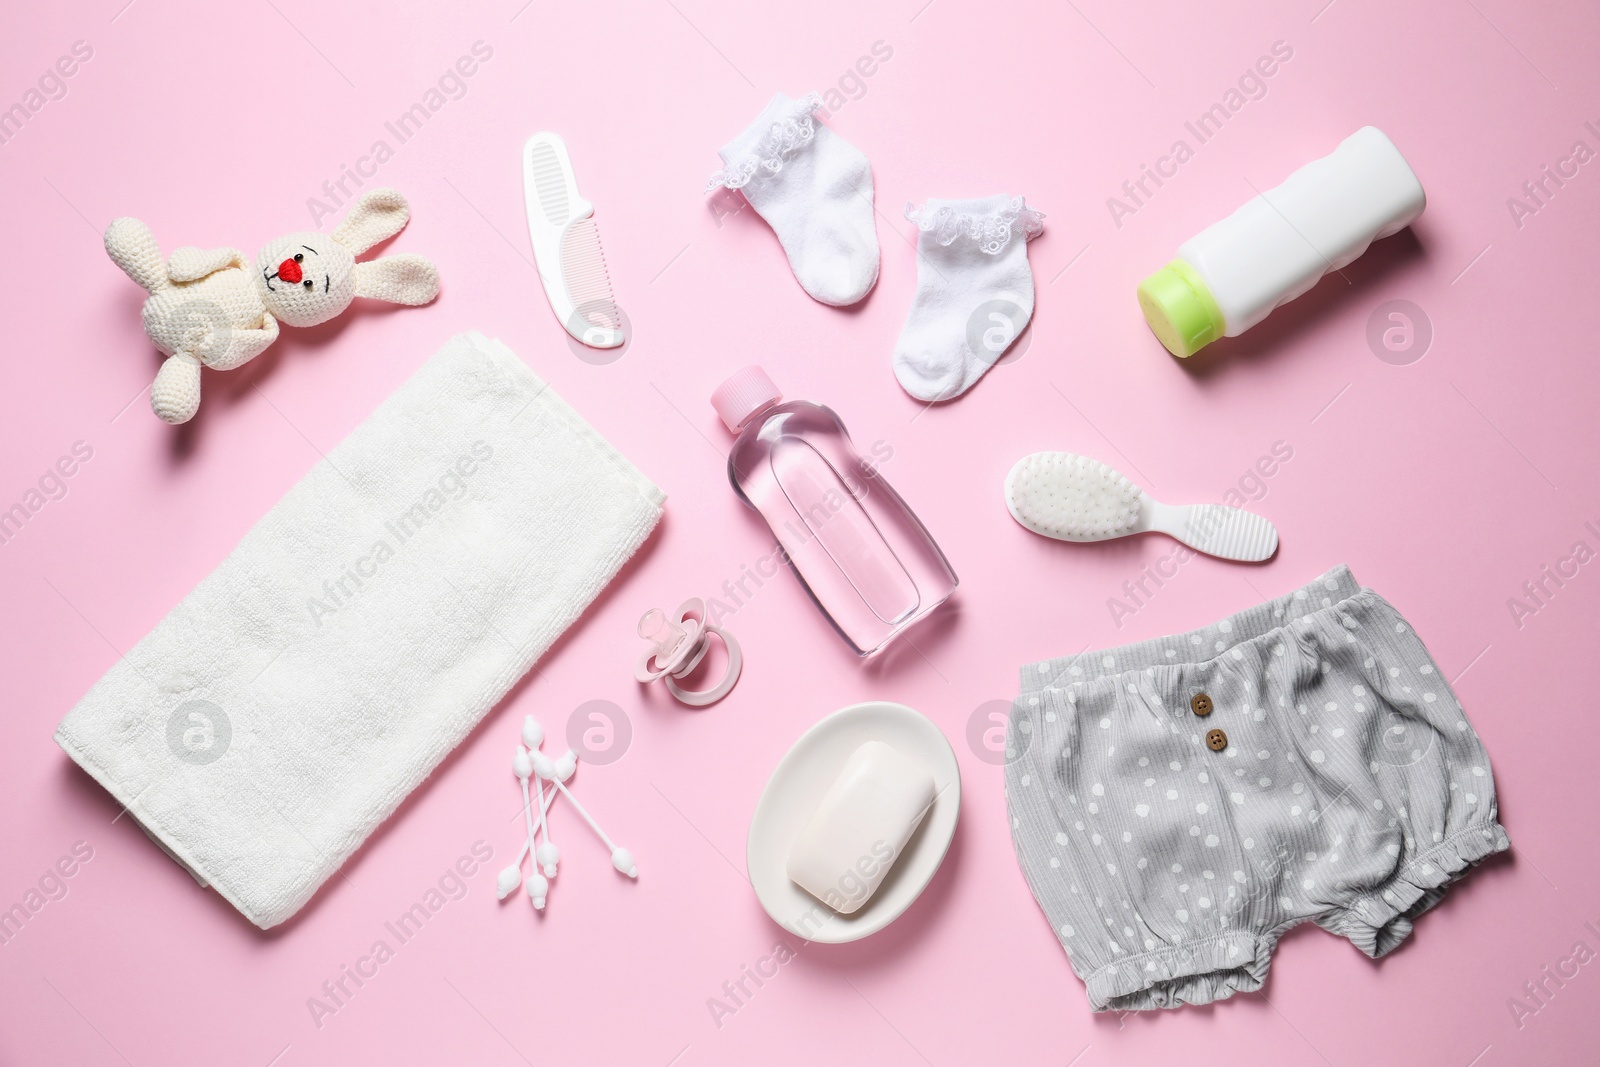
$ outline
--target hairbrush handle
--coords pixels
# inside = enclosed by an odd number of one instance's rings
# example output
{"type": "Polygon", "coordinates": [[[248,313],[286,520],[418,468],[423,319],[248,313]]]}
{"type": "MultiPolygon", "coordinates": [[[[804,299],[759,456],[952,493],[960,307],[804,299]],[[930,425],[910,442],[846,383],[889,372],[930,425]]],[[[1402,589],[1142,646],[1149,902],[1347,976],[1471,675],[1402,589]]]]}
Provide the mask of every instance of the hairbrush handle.
{"type": "Polygon", "coordinates": [[[1168,505],[1157,502],[1145,495],[1142,528],[1163,533],[1200,552],[1223,559],[1247,562],[1259,562],[1270,558],[1278,547],[1278,532],[1270,521],[1252,512],[1220,504],[1168,505]]]}

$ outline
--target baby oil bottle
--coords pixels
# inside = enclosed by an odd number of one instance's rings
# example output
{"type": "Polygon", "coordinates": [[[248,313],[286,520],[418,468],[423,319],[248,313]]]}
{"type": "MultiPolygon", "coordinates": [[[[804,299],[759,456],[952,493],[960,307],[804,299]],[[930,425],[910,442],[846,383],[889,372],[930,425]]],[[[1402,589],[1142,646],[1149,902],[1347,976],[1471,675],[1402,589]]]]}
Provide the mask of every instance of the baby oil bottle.
{"type": "Polygon", "coordinates": [[[806,401],[786,402],[763,369],[752,366],[735,373],[713,392],[712,404],[730,431],[737,435],[728,457],[728,477],[741,500],[762,516],[778,543],[782,557],[825,618],[859,656],[871,656],[950,597],[958,585],[957,576],[925,527],[869,459],[857,450],[840,418],[826,406],[806,401]]]}

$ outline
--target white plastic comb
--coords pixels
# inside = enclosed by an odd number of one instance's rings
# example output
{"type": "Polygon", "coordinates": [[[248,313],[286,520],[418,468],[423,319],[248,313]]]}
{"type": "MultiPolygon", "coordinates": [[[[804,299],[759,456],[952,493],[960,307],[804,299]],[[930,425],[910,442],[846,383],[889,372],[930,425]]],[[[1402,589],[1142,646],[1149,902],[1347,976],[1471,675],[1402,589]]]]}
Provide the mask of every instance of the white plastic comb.
{"type": "Polygon", "coordinates": [[[1007,507],[1017,522],[1037,534],[1065,541],[1100,541],[1146,532],[1162,532],[1196,550],[1223,559],[1254,562],[1270,559],[1278,546],[1278,533],[1271,523],[1255,513],[1223,505],[1165,505],[1154,500],[1118,472],[1100,462],[1078,454],[1062,452],[1039,452],[1023,458],[1013,467],[1004,484],[1007,507]]]}
{"type": "Polygon", "coordinates": [[[579,195],[571,163],[564,141],[555,133],[543,132],[533,135],[525,144],[523,156],[526,209],[535,259],[551,308],[565,329],[583,344],[602,349],[619,347],[625,341],[620,315],[613,295],[593,214],[593,206],[579,195]]]}

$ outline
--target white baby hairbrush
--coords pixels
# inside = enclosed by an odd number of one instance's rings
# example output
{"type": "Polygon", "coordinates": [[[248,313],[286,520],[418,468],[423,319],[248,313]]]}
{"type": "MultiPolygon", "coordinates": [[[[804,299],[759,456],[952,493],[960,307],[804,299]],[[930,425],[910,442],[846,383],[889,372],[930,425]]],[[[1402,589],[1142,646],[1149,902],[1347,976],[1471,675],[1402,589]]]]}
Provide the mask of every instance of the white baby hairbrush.
{"type": "Polygon", "coordinates": [[[1156,501],[1111,467],[1079,454],[1064,452],[1040,452],[1025,457],[1012,468],[1005,482],[1006,505],[1017,522],[1033,532],[1059,540],[1085,542],[1106,540],[1144,532],[1161,532],[1200,552],[1228,560],[1256,562],[1271,558],[1278,545],[1278,533],[1270,521],[1246,510],[1218,504],[1168,505],[1156,501]]]}
{"type": "Polygon", "coordinates": [[[612,290],[593,214],[593,206],[579,195],[570,158],[563,140],[555,133],[543,132],[534,135],[525,143],[523,155],[526,209],[534,256],[552,311],[570,335],[585,345],[602,349],[617,348],[626,340],[612,290]]]}

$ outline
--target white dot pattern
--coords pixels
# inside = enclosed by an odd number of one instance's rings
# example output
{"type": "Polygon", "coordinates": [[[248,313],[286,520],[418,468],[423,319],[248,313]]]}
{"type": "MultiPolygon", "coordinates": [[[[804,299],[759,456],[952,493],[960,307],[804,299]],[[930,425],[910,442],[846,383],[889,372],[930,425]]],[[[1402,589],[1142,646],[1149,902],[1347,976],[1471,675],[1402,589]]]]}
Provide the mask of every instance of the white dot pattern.
{"type": "Polygon", "coordinates": [[[1013,708],[1012,726],[1028,721],[1045,735],[1005,769],[1018,861],[1097,1011],[1148,1009],[1209,1002],[1261,987],[1275,940],[1287,926],[1313,919],[1376,958],[1406,939],[1418,914],[1440,901],[1445,887],[1485,856],[1507,848],[1486,752],[1420,640],[1390,605],[1339,567],[1303,589],[1195,632],[1024,667],[1024,693],[1013,708]],[[1191,713],[1190,698],[1201,691],[1211,696],[1215,710],[1202,720],[1191,713]],[[1209,752],[1202,735],[1211,727],[1225,730],[1229,745],[1220,753],[1209,752]],[[1071,747],[1078,753],[1070,760],[1046,757],[1071,747]],[[1041,721],[1036,696],[1056,721],[1041,721]],[[1080,791],[1095,799],[1075,808],[1080,791]]]}

